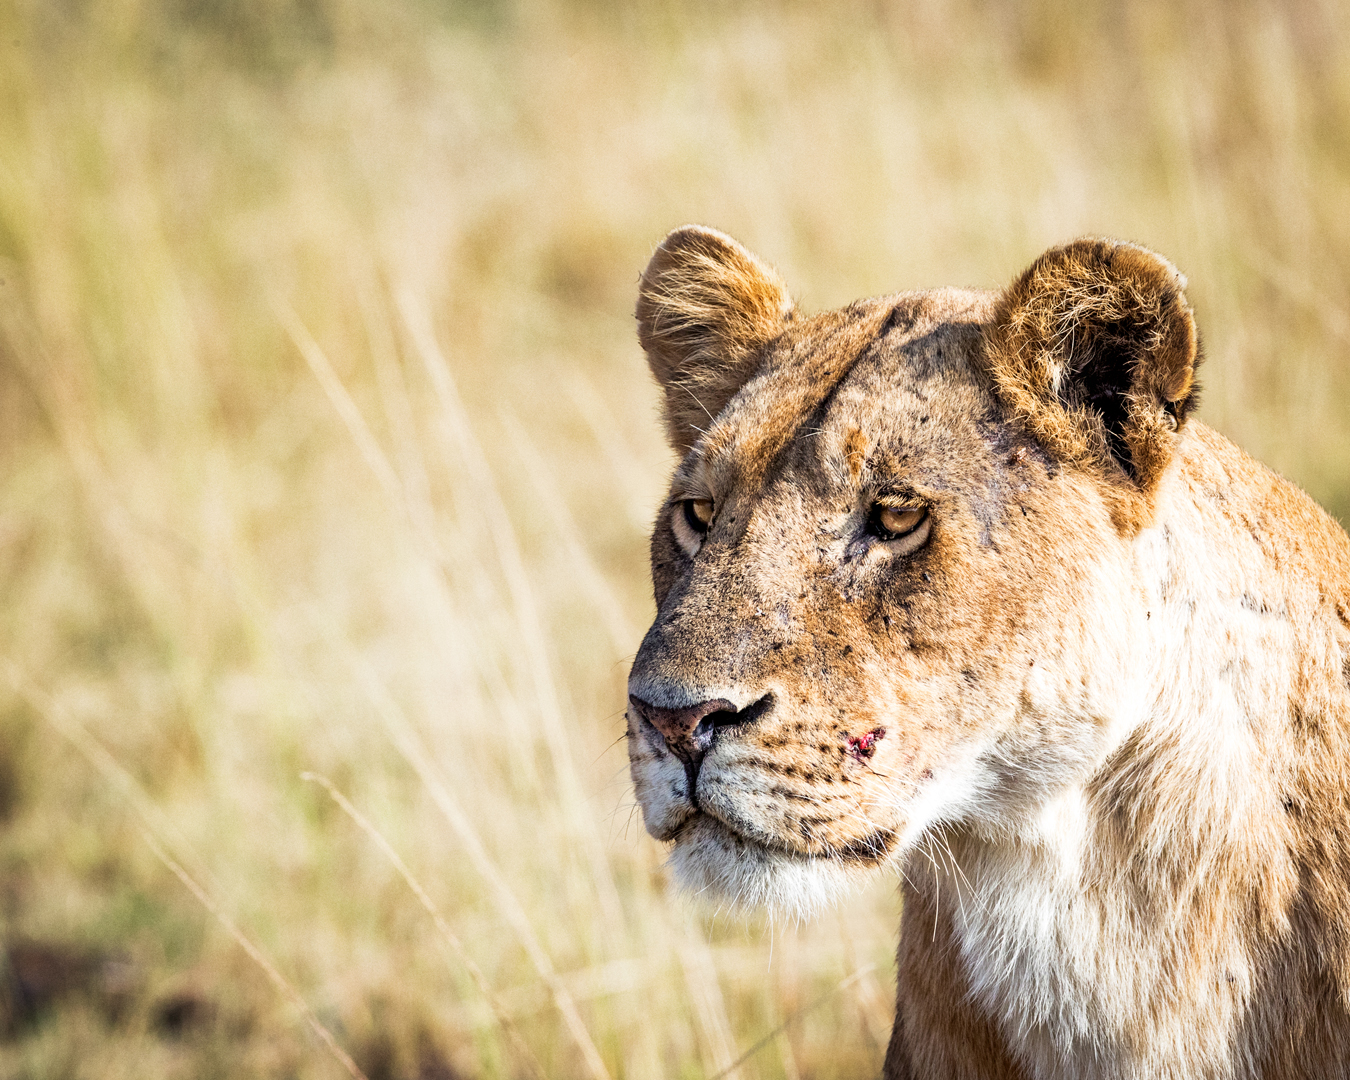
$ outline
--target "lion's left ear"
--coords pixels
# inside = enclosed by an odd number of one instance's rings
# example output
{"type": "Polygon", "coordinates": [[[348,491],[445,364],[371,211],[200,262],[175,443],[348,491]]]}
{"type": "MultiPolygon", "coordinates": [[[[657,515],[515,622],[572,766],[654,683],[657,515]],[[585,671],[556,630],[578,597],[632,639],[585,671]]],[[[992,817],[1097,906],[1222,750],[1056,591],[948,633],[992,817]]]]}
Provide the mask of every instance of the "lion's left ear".
{"type": "Polygon", "coordinates": [[[1109,475],[1123,472],[1146,494],[1152,490],[1172,456],[1177,431],[1196,403],[1197,332],[1184,292],[1186,280],[1165,258],[1139,246],[1107,240],[1081,239],[1044,253],[1000,298],[986,336],[986,364],[997,393],[1054,457],[1109,475]]]}

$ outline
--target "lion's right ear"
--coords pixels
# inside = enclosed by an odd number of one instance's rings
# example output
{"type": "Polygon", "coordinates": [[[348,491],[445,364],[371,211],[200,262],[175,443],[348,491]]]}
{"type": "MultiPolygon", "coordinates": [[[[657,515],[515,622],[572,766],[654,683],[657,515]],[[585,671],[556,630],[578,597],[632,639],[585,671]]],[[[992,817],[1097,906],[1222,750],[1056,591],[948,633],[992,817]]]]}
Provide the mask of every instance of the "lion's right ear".
{"type": "Polygon", "coordinates": [[[676,450],[684,454],[704,429],[755,371],[764,345],[780,333],[794,306],[780,276],[730,237],[702,226],[685,226],[670,233],[657,249],[642,276],[636,310],[640,340],[652,372],[666,393],[664,409],[669,439],[676,450]]]}

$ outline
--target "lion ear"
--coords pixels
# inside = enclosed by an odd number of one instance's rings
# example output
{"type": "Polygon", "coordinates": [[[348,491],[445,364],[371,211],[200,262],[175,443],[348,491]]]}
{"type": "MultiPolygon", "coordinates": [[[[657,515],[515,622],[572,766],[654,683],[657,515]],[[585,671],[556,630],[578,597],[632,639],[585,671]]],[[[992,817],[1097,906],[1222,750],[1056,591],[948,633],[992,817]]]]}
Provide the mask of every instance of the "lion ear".
{"type": "Polygon", "coordinates": [[[670,233],[657,249],[642,276],[636,310],[640,342],[647,355],[649,367],[665,392],[665,418],[671,444],[682,454],[755,371],[763,345],[780,333],[794,306],[780,276],[731,238],[702,226],[685,226],[670,233]]]}
{"type": "Polygon", "coordinates": [[[1057,458],[1117,475],[1121,469],[1142,492],[1150,493],[1171,458],[1178,429],[1197,402],[1198,339],[1191,308],[1184,294],[1185,278],[1164,258],[1137,245],[1097,239],[1081,239],[1044,253],[999,299],[986,339],[986,361],[998,395],[1031,429],[1034,436],[1057,458]]]}

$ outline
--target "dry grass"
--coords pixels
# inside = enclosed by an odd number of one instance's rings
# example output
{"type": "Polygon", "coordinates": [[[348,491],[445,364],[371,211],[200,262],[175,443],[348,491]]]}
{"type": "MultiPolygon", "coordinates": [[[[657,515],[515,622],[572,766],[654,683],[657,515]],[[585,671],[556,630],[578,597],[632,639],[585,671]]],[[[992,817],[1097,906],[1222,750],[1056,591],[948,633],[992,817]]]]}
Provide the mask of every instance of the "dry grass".
{"type": "Polygon", "coordinates": [[[643,538],[669,465],[629,314],[638,272],[665,229],[691,219],[728,229],[778,265],[809,308],[927,283],[1003,284],[1047,245],[1090,231],[1155,245],[1186,271],[1208,349],[1206,418],[1350,517],[1350,23],[1342,6],[1326,2],[798,4],[598,4],[344,0],[111,0],[95,4],[0,0],[0,902],[7,966],[0,976],[0,1075],[17,1076],[344,1076],[320,1029],[370,1077],[712,1077],[806,1005],[816,1005],[750,1056],[741,1077],[845,1077],[876,1073],[886,1032],[896,893],[888,880],[809,928],[701,913],[670,894],[660,851],[635,821],[619,732],[626,664],[650,615],[643,538]],[[353,817],[306,771],[329,779],[353,817]]]}

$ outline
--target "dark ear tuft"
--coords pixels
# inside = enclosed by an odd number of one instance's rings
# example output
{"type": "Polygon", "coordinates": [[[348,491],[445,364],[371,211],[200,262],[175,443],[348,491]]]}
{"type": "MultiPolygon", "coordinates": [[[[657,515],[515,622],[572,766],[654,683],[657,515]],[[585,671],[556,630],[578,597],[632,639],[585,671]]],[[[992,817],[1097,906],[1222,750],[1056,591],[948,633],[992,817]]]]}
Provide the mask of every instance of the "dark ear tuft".
{"type": "Polygon", "coordinates": [[[778,275],[730,237],[702,226],[686,226],[671,232],[657,249],[642,276],[636,310],[640,340],[652,372],[665,391],[665,414],[671,445],[683,453],[754,372],[764,345],[779,334],[792,315],[792,300],[778,275]]]}
{"type": "Polygon", "coordinates": [[[1152,490],[1172,456],[1176,433],[1196,404],[1195,370],[1198,360],[1198,340],[1191,309],[1184,295],[1185,278],[1164,258],[1139,246],[1107,240],[1083,239],[1046,252],[1002,295],[986,338],[986,365],[998,394],[1050,452],[1063,460],[1110,474],[1118,465],[1144,494],[1152,490]]]}

